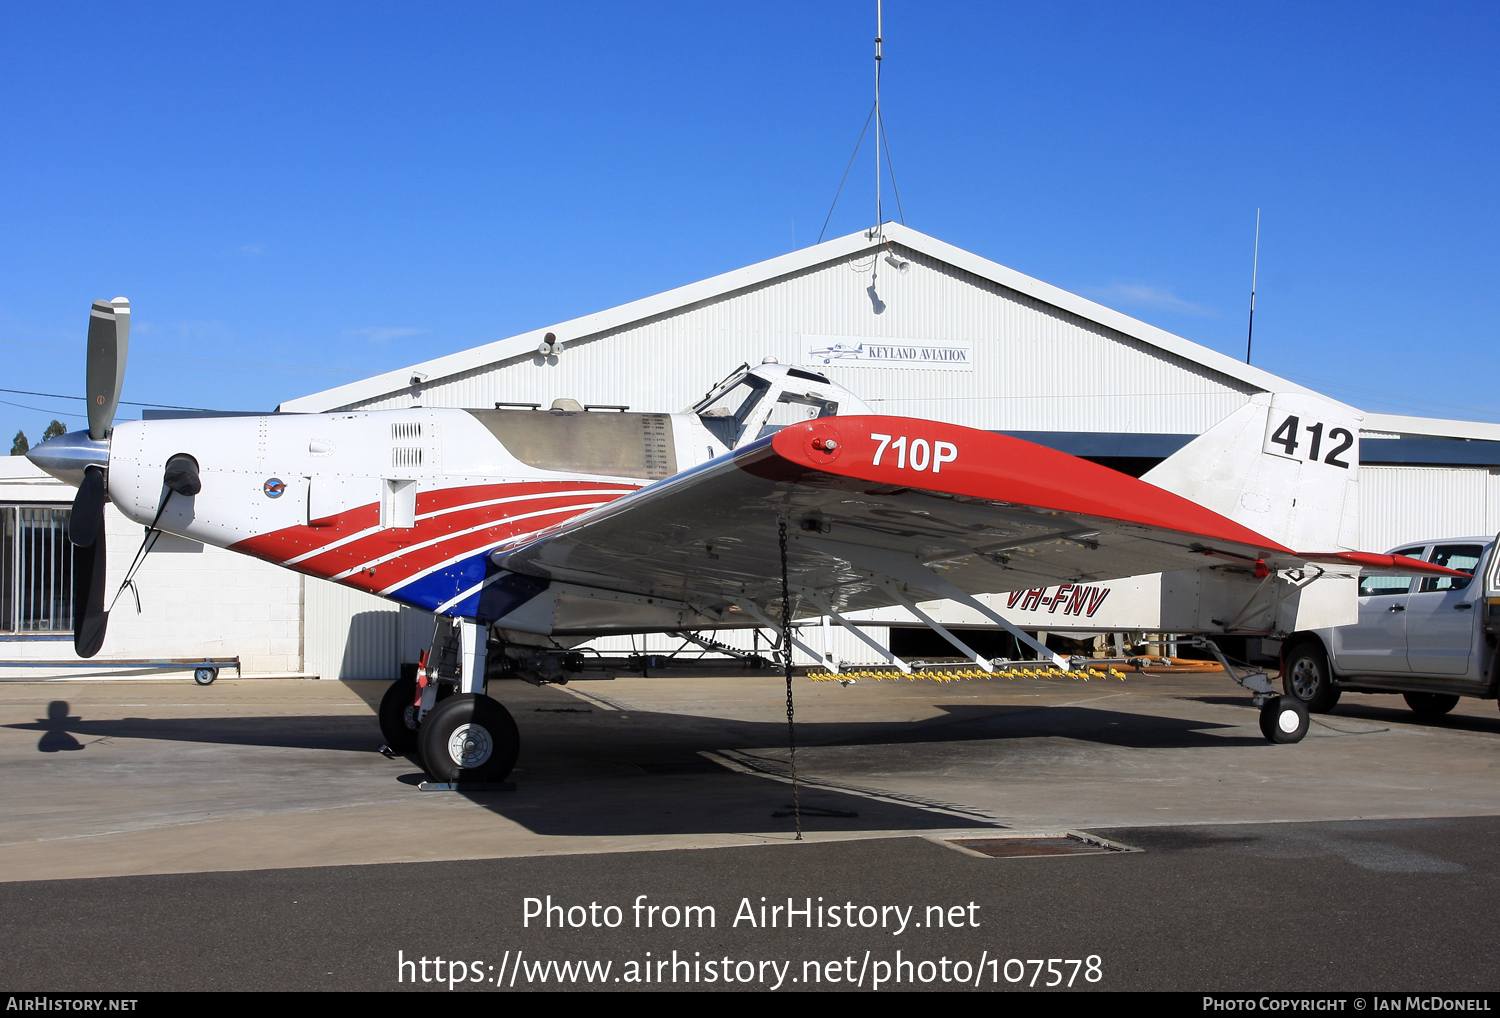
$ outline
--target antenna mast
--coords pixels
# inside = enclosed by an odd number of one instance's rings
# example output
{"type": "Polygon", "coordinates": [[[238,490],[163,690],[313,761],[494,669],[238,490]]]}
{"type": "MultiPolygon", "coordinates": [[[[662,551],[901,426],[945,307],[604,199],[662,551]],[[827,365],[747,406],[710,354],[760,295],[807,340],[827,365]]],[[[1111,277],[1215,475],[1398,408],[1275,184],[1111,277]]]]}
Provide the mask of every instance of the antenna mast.
{"type": "Polygon", "coordinates": [[[1247,332],[1247,342],[1246,363],[1249,364],[1251,360],[1251,347],[1253,336],[1253,317],[1254,313],[1258,267],[1258,243],[1260,224],[1260,215],[1261,211],[1258,207],[1257,213],[1254,253],[1252,272],[1252,290],[1250,302],[1249,321],[1247,332]]]}
{"type": "Polygon", "coordinates": [[[874,117],[876,133],[875,138],[876,197],[877,213],[875,228],[871,231],[872,238],[880,236],[882,220],[881,185],[881,142],[880,93],[880,76],[882,56],[882,0],[877,0],[877,33],[875,39],[875,88],[874,117]]]}

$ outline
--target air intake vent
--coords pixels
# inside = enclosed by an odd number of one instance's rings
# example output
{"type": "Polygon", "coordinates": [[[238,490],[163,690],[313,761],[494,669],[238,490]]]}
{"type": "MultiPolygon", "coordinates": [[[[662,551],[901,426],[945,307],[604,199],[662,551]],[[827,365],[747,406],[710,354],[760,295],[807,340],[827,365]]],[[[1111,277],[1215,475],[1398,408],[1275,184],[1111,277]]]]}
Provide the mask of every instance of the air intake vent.
{"type": "Polygon", "coordinates": [[[422,422],[399,422],[390,424],[392,441],[415,440],[422,440],[422,422]]]}
{"type": "MultiPolygon", "coordinates": [[[[423,463],[423,449],[419,447],[394,447],[392,451],[392,466],[397,467],[420,467],[423,463]]],[[[410,425],[419,429],[421,425],[410,425]]],[[[396,425],[392,428],[399,427],[402,425],[396,425]]]]}

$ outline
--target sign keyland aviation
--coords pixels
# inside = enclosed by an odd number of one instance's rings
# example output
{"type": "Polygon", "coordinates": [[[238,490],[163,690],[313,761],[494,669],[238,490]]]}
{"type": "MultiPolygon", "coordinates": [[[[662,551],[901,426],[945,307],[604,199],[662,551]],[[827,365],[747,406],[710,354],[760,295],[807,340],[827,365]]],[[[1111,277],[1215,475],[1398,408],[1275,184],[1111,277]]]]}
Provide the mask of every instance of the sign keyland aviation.
{"type": "Polygon", "coordinates": [[[851,367],[889,367],[972,372],[974,368],[972,343],[965,340],[927,340],[893,339],[879,340],[805,334],[800,336],[802,355],[801,364],[817,368],[830,366],[851,367]]]}
{"type": "MultiPolygon", "coordinates": [[[[75,647],[85,658],[99,651],[106,633],[103,502],[148,528],[235,551],[435,613],[440,638],[458,628],[463,667],[453,681],[396,682],[381,703],[381,728],[394,750],[418,749],[428,773],[440,781],[499,781],[512,769],[520,743],[514,720],[486,691],[486,647],[491,634],[501,642],[497,667],[534,682],[566,681],[573,648],[598,635],[765,627],[790,633],[794,619],[900,607],[911,611],[985,668],[991,666],[915,606],[942,597],[974,610],[1065,670],[1071,666],[974,597],[1010,591],[1026,605],[1038,588],[1054,588],[1050,610],[1097,613],[1111,578],[1162,573],[1159,625],[1177,632],[1283,632],[1350,621],[1359,569],[1451,574],[1442,566],[1355,551],[1357,448],[1333,440],[1358,431],[1358,415],[1347,407],[1308,395],[1266,394],[1252,400],[1141,479],[1014,438],[935,421],[875,415],[857,396],[814,371],[771,363],[737,369],[693,406],[675,414],[439,408],[121,422],[113,427],[127,347],[129,303],[96,301],[90,319],[87,379],[90,429],[44,442],[28,454],[36,465],[80,489],[73,508],[75,647]],[[1285,444],[1315,423],[1328,449],[1304,455],[1285,444]]],[[[1307,710],[1292,697],[1277,698],[1263,675],[1255,691],[1268,739],[1294,742],[1306,732],[1307,710]]]]}

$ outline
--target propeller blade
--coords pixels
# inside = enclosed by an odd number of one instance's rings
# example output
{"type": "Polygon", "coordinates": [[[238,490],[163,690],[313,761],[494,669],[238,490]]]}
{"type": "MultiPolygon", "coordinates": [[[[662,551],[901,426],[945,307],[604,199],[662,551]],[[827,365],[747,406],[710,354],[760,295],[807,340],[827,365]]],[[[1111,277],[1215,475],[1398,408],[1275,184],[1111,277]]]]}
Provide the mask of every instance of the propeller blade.
{"type": "Polygon", "coordinates": [[[110,301],[94,301],[91,312],[88,334],[86,375],[86,391],[90,437],[97,441],[104,439],[113,422],[120,398],[128,349],[130,310],[129,301],[122,296],[110,301]]]}
{"type": "Polygon", "coordinates": [[[106,496],[104,471],[96,465],[86,468],[70,515],[69,536],[73,546],[73,624],[76,652],[81,658],[93,657],[101,647],[105,636],[108,614],[104,611],[106,552],[104,525],[104,507],[106,496]]]}
{"type": "Polygon", "coordinates": [[[83,480],[74,501],[69,523],[69,539],[76,546],[87,547],[93,545],[98,536],[102,532],[106,494],[104,473],[100,468],[91,466],[85,469],[83,480]]]}
{"type": "Polygon", "coordinates": [[[74,549],[75,603],[74,637],[76,654],[82,658],[91,658],[99,652],[105,639],[109,613],[104,610],[104,542],[102,539],[93,546],[74,549]],[[78,585],[80,578],[87,579],[90,585],[84,592],[91,602],[86,604],[77,600],[80,593],[78,585]]]}

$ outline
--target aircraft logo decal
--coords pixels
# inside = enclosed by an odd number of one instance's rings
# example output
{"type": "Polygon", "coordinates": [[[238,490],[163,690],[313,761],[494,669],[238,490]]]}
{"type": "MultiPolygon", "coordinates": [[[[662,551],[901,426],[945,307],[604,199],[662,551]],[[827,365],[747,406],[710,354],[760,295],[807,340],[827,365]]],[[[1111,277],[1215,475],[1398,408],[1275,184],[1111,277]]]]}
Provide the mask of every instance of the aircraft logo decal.
{"type": "Polygon", "coordinates": [[[831,364],[834,360],[853,359],[857,360],[863,356],[863,343],[852,347],[842,343],[835,343],[825,347],[808,350],[808,355],[818,363],[825,365],[831,364]]]}
{"type": "Polygon", "coordinates": [[[286,487],[285,482],[278,478],[274,477],[266,480],[263,486],[263,491],[268,498],[276,499],[283,495],[286,487]]]}

